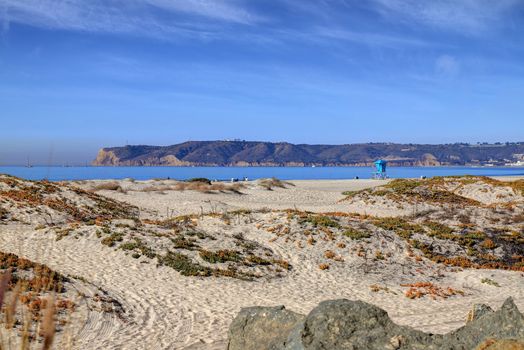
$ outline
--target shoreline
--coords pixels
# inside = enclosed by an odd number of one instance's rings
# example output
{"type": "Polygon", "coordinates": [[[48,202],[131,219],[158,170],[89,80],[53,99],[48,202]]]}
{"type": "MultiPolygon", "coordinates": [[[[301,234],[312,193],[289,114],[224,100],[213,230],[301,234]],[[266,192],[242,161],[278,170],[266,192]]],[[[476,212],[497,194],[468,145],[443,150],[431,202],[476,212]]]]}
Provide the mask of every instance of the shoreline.
{"type": "MultiPolygon", "coordinates": [[[[301,166],[285,165],[248,165],[244,166],[240,165],[185,165],[181,166],[177,165],[90,165],[57,165],[33,164],[29,167],[25,164],[15,165],[0,165],[0,168],[74,168],[240,168],[238,169],[247,168],[372,168],[373,164],[371,163],[367,165],[305,165],[301,166]]],[[[524,169],[524,165],[404,165],[389,165],[388,168],[472,168],[477,168],[488,169],[493,168],[524,169]]]]}

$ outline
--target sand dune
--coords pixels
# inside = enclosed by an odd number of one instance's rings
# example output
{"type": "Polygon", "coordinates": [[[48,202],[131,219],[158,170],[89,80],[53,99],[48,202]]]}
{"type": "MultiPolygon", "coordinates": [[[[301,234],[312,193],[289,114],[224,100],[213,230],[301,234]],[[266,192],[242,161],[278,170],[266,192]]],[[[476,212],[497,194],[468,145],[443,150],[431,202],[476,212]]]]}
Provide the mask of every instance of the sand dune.
{"type": "MultiPolygon", "coordinates": [[[[206,277],[184,276],[169,266],[157,266],[156,259],[133,258],[129,252],[101,244],[96,225],[75,229],[57,242],[53,227],[35,230],[36,223],[7,222],[0,226],[0,250],[13,253],[47,265],[64,274],[81,277],[120,302],[125,312],[122,316],[84,310],[79,310],[74,349],[225,349],[228,325],[241,307],[256,305],[283,305],[296,312],[307,313],[322,300],[340,298],[364,300],[386,309],[395,322],[435,333],[444,333],[461,326],[472,303],[486,303],[497,309],[507,296],[512,296],[519,307],[524,310],[524,272],[487,269],[465,269],[439,264],[423,257],[418,261],[407,256],[406,242],[401,238],[380,230],[363,242],[339,234],[340,229],[331,227],[328,234],[297,217],[290,218],[288,213],[275,209],[290,209],[315,212],[357,212],[371,214],[395,212],[391,207],[357,201],[344,201],[343,191],[357,191],[385,184],[384,182],[368,180],[345,180],[341,181],[293,181],[294,185],[269,191],[253,183],[246,184],[240,194],[166,190],[165,186],[175,185],[170,181],[118,182],[123,191],[101,190],[96,193],[140,207],[140,219],[163,220],[186,214],[198,213],[194,229],[215,236],[217,240],[199,239],[194,241],[207,249],[240,242],[239,235],[248,242],[254,242],[271,250],[274,257],[290,263],[291,270],[278,272],[257,267],[249,270],[265,274],[252,280],[214,276],[206,277]],[[404,295],[407,289],[400,284],[425,280],[461,291],[464,295],[433,299],[429,297],[410,299],[404,295]],[[363,246],[374,254],[378,250],[390,254],[384,259],[363,259],[357,252],[363,246]],[[303,227],[315,231],[315,245],[309,245],[303,227]],[[227,216],[223,214],[240,209],[251,209],[250,213],[227,216]],[[341,257],[340,261],[325,258],[328,250],[341,257]],[[499,286],[482,283],[483,278],[495,281],[499,286]],[[143,188],[157,186],[160,190],[143,192],[143,188]],[[319,270],[319,264],[328,262],[328,270],[319,270]],[[373,293],[371,285],[381,286],[381,290],[373,293]]],[[[152,247],[159,242],[159,237],[143,235],[141,239],[152,247]]],[[[75,184],[88,190],[99,185],[99,181],[75,184]]],[[[340,223],[358,225],[362,223],[340,216],[340,223]]],[[[137,235],[136,230],[129,229],[128,235],[137,235]]],[[[116,231],[118,226],[111,222],[111,229],[116,231]]]]}

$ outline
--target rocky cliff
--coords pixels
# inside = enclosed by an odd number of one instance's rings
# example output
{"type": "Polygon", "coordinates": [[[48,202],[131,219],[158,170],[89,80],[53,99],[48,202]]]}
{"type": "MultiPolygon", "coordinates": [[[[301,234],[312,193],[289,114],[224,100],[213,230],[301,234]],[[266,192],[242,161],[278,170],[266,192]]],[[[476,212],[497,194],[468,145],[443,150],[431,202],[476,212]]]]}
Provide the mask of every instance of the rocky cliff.
{"type": "Polygon", "coordinates": [[[374,160],[381,158],[388,160],[391,166],[430,166],[453,165],[502,165],[516,161],[524,152],[524,143],[511,143],[487,145],[452,144],[438,145],[377,143],[338,145],[316,145],[281,143],[237,141],[192,141],[170,146],[131,146],[107,148],[101,149],[92,164],[98,166],[314,166],[371,166],[374,160]]]}

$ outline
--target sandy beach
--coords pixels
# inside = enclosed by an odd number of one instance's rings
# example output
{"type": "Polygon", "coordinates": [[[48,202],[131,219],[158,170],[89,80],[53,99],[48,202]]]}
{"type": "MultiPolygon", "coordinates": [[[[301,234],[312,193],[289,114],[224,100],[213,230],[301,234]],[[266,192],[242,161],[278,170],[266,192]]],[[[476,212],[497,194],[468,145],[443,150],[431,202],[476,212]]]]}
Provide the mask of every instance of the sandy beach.
{"type": "MultiPolygon", "coordinates": [[[[96,225],[79,225],[57,240],[55,227],[71,225],[66,218],[53,218],[54,225],[43,225],[39,215],[24,212],[11,205],[10,211],[20,210],[18,221],[6,221],[0,228],[0,250],[44,264],[64,275],[82,277],[75,285],[87,294],[101,289],[121,305],[122,313],[104,313],[80,305],[75,313],[74,349],[226,349],[229,324],[242,307],[284,305],[291,310],[306,314],[322,300],[344,298],[369,302],[385,309],[395,322],[433,333],[444,333],[460,327],[473,304],[482,303],[498,308],[505,298],[512,296],[520,309],[524,311],[524,272],[499,269],[462,268],[437,263],[408,248],[403,238],[382,230],[372,230],[367,218],[394,217],[434,210],[426,215],[432,220],[445,205],[430,203],[394,203],[389,199],[365,199],[360,191],[386,185],[389,181],[371,180],[327,180],[295,181],[268,189],[257,182],[244,183],[234,191],[218,191],[175,190],[176,182],[169,180],[134,181],[130,180],[96,180],[64,184],[138,207],[143,227],[121,218],[105,224],[110,230],[123,230],[124,243],[129,237],[138,237],[153,249],[164,250],[168,229],[159,224],[150,228],[152,221],[158,222],[195,214],[176,227],[205,233],[204,238],[183,238],[199,247],[188,251],[187,255],[197,259],[202,250],[235,249],[246,242],[257,248],[249,253],[265,257],[273,262],[284,261],[287,265],[240,267],[240,273],[257,275],[252,279],[234,278],[222,276],[185,276],[175,269],[143,256],[132,256],[131,252],[115,246],[100,244],[100,226],[96,225]],[[461,292],[447,297],[407,298],[405,284],[426,281],[461,292]],[[371,232],[364,240],[354,239],[346,234],[348,227],[365,228],[371,232]],[[310,213],[340,213],[332,219],[337,224],[317,224],[318,217],[310,213]],[[348,193],[356,193],[355,199],[347,200],[348,193]],[[330,268],[320,269],[320,264],[328,264],[330,268]],[[341,214],[359,213],[354,217],[341,214]],[[327,250],[335,257],[328,258],[327,250]]],[[[472,213],[492,210],[489,205],[515,202],[512,217],[522,214],[522,196],[507,186],[490,187],[480,182],[452,189],[464,198],[475,198],[476,207],[468,210],[472,213]]],[[[522,223],[511,223],[516,231],[524,229],[522,223]]],[[[473,218],[472,222],[481,228],[482,222],[473,218]]],[[[449,242],[448,251],[459,250],[449,242]]],[[[520,180],[502,178],[503,182],[520,180]]]]}

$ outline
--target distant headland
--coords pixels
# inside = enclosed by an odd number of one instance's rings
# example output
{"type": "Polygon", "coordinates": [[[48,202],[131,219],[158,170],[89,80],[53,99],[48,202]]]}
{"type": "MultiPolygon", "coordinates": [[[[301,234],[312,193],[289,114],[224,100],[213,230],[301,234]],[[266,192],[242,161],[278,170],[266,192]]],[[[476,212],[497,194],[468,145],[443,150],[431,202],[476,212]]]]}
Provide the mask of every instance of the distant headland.
{"type": "Polygon", "coordinates": [[[233,140],[235,141],[190,141],[169,146],[130,145],[122,147],[102,148],[91,164],[97,166],[369,166],[378,158],[385,159],[392,166],[524,166],[524,142],[490,144],[486,143],[472,144],[463,143],[445,144],[408,144],[386,143],[370,143],[335,145],[316,145],[249,141],[233,140]]]}

